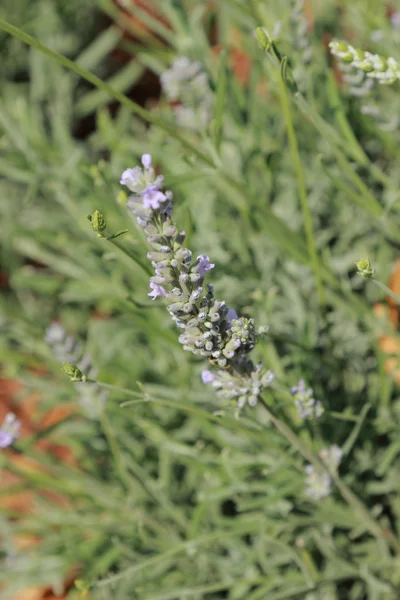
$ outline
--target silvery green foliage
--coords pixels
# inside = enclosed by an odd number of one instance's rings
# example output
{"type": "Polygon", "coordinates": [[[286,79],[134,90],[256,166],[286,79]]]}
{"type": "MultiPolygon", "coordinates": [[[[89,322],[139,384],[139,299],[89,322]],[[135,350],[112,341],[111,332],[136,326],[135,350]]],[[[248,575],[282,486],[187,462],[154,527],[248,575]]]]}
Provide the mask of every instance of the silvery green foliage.
{"type": "Polygon", "coordinates": [[[400,78],[400,64],[392,57],[386,58],[379,55],[357,49],[351,45],[343,41],[332,41],[329,45],[332,54],[344,63],[351,66],[357,70],[365,73],[367,77],[378,81],[382,84],[392,84],[400,78]]]}
{"type": "Polygon", "coordinates": [[[178,230],[172,219],[172,191],[162,191],[163,177],[155,175],[150,155],[144,154],[142,158],[143,169],[137,167],[123,171],[120,182],[133,192],[127,203],[147,236],[147,240],[152,249],[147,255],[156,271],[150,282],[150,296],[154,300],[161,295],[169,301],[167,309],[178,327],[183,330],[178,338],[184,349],[207,359],[221,369],[215,376],[209,372],[208,380],[203,377],[204,383],[212,382],[220,397],[237,400],[241,408],[247,401],[254,406],[262,389],[270,385],[274,376],[247,358],[247,354],[254,348],[258,336],[266,331],[256,331],[253,319],[238,317],[235,311],[227,307],[225,301],[214,298],[213,286],[205,281],[206,273],[214,267],[208,256],[201,254],[194,259],[191,250],[184,247],[185,232],[178,230]]]}
{"type": "Polygon", "coordinates": [[[316,400],[313,396],[314,393],[312,388],[306,388],[305,380],[301,379],[296,386],[291,387],[291,393],[294,399],[294,403],[298,411],[300,418],[305,419],[317,419],[321,417],[324,412],[323,406],[320,401],[316,400]]]}
{"type": "MultiPolygon", "coordinates": [[[[95,378],[97,375],[97,370],[93,367],[91,359],[88,355],[83,352],[82,346],[73,336],[69,336],[62,325],[55,321],[46,329],[45,340],[51,347],[55,357],[60,363],[73,363],[89,378],[95,378]]],[[[105,390],[101,390],[98,385],[91,383],[76,383],[74,388],[78,391],[79,397],[79,403],[89,417],[97,417],[103,408],[109,394],[105,390]]]]}
{"type": "Polygon", "coordinates": [[[307,20],[304,11],[305,0],[296,0],[294,7],[290,16],[290,24],[293,36],[293,44],[296,49],[301,52],[301,60],[304,65],[308,65],[312,59],[313,53],[313,48],[311,43],[307,20]]]}
{"type": "MultiPolygon", "coordinates": [[[[326,470],[318,470],[312,465],[307,465],[305,469],[306,475],[306,487],[305,494],[316,500],[320,500],[330,495],[332,486],[332,478],[326,470]]],[[[324,463],[327,465],[330,471],[336,471],[340,463],[343,456],[342,450],[336,445],[332,445],[331,447],[322,449],[319,454],[324,463]]]]}
{"type": "Polygon", "coordinates": [[[162,88],[168,100],[172,102],[180,102],[174,108],[175,114],[177,121],[180,125],[189,129],[197,130],[206,127],[209,123],[212,116],[213,98],[209,85],[207,76],[199,62],[191,62],[189,58],[185,57],[180,57],[173,62],[171,68],[162,73],[161,78],[161,82],[162,88]]]}

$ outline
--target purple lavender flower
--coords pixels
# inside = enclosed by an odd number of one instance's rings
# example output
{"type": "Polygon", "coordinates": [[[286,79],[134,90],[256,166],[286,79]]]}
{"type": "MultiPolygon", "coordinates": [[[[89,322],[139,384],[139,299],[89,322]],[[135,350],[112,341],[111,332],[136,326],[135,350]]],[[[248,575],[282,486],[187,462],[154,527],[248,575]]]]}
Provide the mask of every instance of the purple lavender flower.
{"type": "MultiPolygon", "coordinates": [[[[136,200],[141,201],[142,205],[145,210],[156,210],[160,208],[160,204],[170,200],[172,196],[169,192],[163,193],[161,189],[164,180],[163,176],[156,177],[152,164],[152,159],[150,154],[143,154],[141,160],[144,170],[139,167],[129,168],[124,171],[119,182],[136,195],[128,201],[134,204],[136,200]]],[[[137,215],[139,222],[143,227],[147,225],[147,220],[143,219],[143,215],[137,215]]]]}
{"type": "Polygon", "coordinates": [[[143,154],[141,158],[142,166],[143,164],[144,168],[149,170],[152,166],[152,158],[150,154],[143,154]]]}
{"type": "Polygon", "coordinates": [[[150,287],[152,291],[147,295],[149,296],[154,300],[159,296],[166,296],[166,290],[160,285],[152,281],[150,281],[150,287]]]}
{"type": "Polygon", "coordinates": [[[203,370],[201,374],[201,378],[203,383],[206,384],[211,383],[214,381],[215,377],[209,370],[203,370]]]}
{"type": "Polygon", "coordinates": [[[227,310],[226,317],[226,318],[229,323],[230,323],[238,318],[237,312],[233,309],[231,308],[227,310]]]}
{"type": "MultiPolygon", "coordinates": [[[[297,385],[298,386],[292,386],[290,391],[292,395],[295,395],[300,394],[302,395],[306,394],[306,386],[305,381],[304,379],[300,379],[297,385]]],[[[310,388],[311,396],[313,392],[310,388]]]]}
{"type": "Polygon", "coordinates": [[[146,187],[142,193],[143,203],[143,208],[150,208],[154,210],[160,208],[160,203],[167,201],[167,196],[157,188],[157,186],[153,184],[146,187]]]}
{"type": "Polygon", "coordinates": [[[0,429],[0,448],[5,448],[11,445],[15,440],[18,436],[21,423],[16,417],[14,413],[8,413],[5,418],[3,423],[0,429]]]}
{"type": "Polygon", "coordinates": [[[142,171],[140,167],[135,167],[133,168],[129,168],[124,171],[121,176],[120,183],[125,186],[131,191],[135,193],[141,193],[143,189],[142,178],[142,171]]]}
{"type": "Polygon", "coordinates": [[[203,277],[206,271],[208,271],[215,267],[215,264],[210,263],[209,256],[201,254],[197,257],[197,261],[199,261],[197,269],[200,276],[203,277]]]}

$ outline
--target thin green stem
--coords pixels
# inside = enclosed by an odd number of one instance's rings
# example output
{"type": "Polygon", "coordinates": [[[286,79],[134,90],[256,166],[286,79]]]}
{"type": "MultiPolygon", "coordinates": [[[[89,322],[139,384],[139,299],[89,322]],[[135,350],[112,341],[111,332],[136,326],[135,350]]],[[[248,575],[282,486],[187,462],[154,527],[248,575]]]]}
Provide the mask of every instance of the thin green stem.
{"type": "Polygon", "coordinates": [[[306,235],[307,247],[315,277],[316,281],[320,304],[325,304],[325,295],[320,270],[319,260],[316,248],[315,240],[312,221],[312,215],[309,207],[306,188],[304,172],[298,147],[297,138],[295,131],[291,107],[286,85],[282,77],[279,75],[279,88],[282,110],[287,130],[290,148],[297,178],[299,196],[303,217],[304,228],[306,235]]]}
{"type": "Polygon", "coordinates": [[[400,305],[400,296],[393,292],[390,288],[380,281],[372,277],[371,281],[388,295],[392,298],[400,305]]]}
{"type": "Polygon", "coordinates": [[[335,115],[337,124],[339,129],[348,143],[353,156],[357,158],[359,164],[364,166],[368,165],[369,160],[364,150],[358,141],[349,123],[340,98],[336,84],[334,75],[332,70],[327,70],[327,95],[333,114],[335,115]]]}
{"type": "Polygon", "coordinates": [[[337,473],[329,469],[325,463],[320,457],[316,456],[309,450],[292,430],[282,421],[276,417],[264,399],[260,398],[259,400],[271,421],[276,428],[304,458],[317,469],[322,469],[328,472],[342,496],[349,505],[353,507],[356,513],[364,522],[371,533],[378,539],[389,545],[397,555],[400,553],[400,544],[391,531],[384,530],[378,522],[374,518],[363,503],[342,481],[337,473]]]}
{"type": "Polygon", "coordinates": [[[105,239],[115,246],[127,256],[139,265],[147,275],[152,275],[152,272],[148,264],[148,263],[143,262],[141,258],[139,257],[130,249],[122,242],[118,239],[110,239],[105,236],[105,239]]]}

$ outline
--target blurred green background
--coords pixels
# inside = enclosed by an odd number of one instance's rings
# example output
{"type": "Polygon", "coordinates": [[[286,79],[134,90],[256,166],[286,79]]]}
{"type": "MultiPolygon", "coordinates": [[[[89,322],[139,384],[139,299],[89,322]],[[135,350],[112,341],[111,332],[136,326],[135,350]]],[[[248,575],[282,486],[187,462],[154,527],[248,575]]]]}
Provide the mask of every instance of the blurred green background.
{"type": "Polygon", "coordinates": [[[389,283],[400,245],[398,84],[366,89],[364,79],[349,79],[329,55],[328,44],[332,37],[348,40],[356,46],[400,59],[397,4],[383,1],[273,0],[155,0],[151,2],[92,0],[3,0],[0,9],[0,220],[2,283],[0,305],[1,418],[10,409],[22,420],[21,436],[12,449],[0,453],[0,553],[0,599],[41,600],[45,598],[143,600],[331,600],[398,599],[400,595],[400,561],[385,540],[371,534],[363,516],[334,491],[321,501],[305,495],[305,461],[272,426],[260,407],[245,410],[238,419],[200,381],[201,361],[180,349],[175,328],[162,302],[148,300],[148,276],[142,266],[147,250],[145,239],[125,206],[126,196],[118,182],[123,169],[139,164],[142,153],[150,153],[173,193],[176,223],[186,230],[192,251],[208,254],[216,266],[209,280],[228,305],[270,327],[270,335],[255,348],[255,357],[275,372],[281,388],[270,395],[271,406],[314,453],[335,443],[345,452],[339,473],[384,529],[397,537],[400,515],[399,419],[397,307],[389,308],[384,292],[356,275],[355,262],[368,255],[381,282],[389,283]],[[199,131],[178,124],[174,108],[160,88],[160,77],[178,56],[201,62],[213,100],[209,121],[199,131]],[[89,359],[98,379],[115,388],[77,387],[62,373],[55,344],[48,341],[48,328],[55,322],[61,324],[73,351],[89,359]],[[287,390],[303,377],[326,409],[318,423],[301,422],[287,390]],[[256,44],[255,28],[268,28],[298,88],[282,86],[280,72],[256,44]],[[129,229],[123,240],[136,261],[95,236],[86,217],[96,209],[103,211],[111,231],[129,229]],[[24,43],[22,31],[40,41],[42,48],[24,43]],[[294,153],[288,134],[292,121],[299,154],[294,153]]]}

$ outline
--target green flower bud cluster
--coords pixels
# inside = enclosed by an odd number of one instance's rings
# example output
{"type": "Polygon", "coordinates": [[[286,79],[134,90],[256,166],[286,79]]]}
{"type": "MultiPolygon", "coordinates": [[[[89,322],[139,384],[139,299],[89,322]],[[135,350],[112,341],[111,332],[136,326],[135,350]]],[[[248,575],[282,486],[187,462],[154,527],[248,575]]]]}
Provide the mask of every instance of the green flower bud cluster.
{"type": "Polygon", "coordinates": [[[96,210],[95,210],[93,214],[88,216],[88,218],[91,222],[92,228],[98,235],[98,237],[103,237],[103,234],[106,229],[106,223],[104,217],[104,216],[100,211],[96,210]]]}
{"type": "Polygon", "coordinates": [[[369,260],[370,259],[362,259],[356,263],[357,270],[358,274],[365,278],[365,279],[369,279],[373,278],[375,274],[375,270],[373,269],[369,260]]]}
{"type": "Polygon", "coordinates": [[[343,41],[331,41],[329,45],[331,53],[345,64],[349,65],[365,73],[367,77],[377,80],[382,84],[392,84],[400,79],[400,64],[392,57],[386,58],[379,55],[357,49],[343,41]]]}
{"type": "Polygon", "coordinates": [[[62,366],[63,371],[69,376],[71,381],[74,382],[86,382],[87,378],[75,364],[69,363],[63,363],[62,366]]]}

